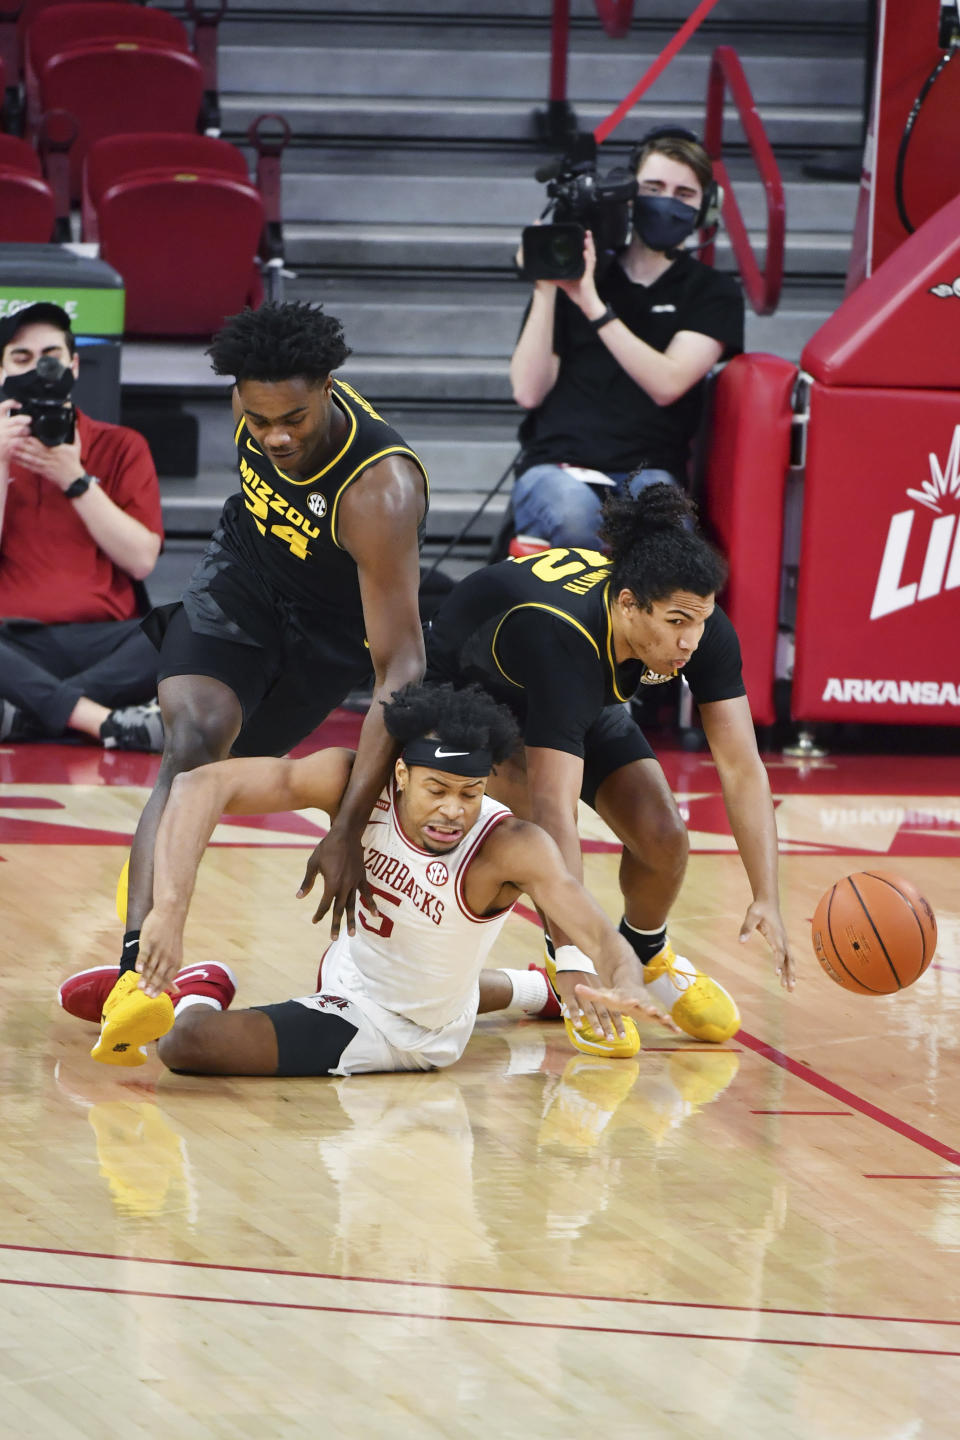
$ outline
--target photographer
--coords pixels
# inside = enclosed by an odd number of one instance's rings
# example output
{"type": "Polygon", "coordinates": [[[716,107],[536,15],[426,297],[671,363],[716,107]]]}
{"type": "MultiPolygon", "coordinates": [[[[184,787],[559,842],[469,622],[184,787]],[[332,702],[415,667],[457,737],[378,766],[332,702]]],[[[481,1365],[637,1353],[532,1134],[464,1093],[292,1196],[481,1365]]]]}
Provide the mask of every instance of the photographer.
{"type": "MultiPolygon", "coordinates": [[[[743,349],[743,302],[736,281],[709,268],[679,247],[706,219],[715,195],[710,159],[691,132],[670,129],[651,132],[630,157],[637,183],[629,244],[598,256],[593,231],[604,223],[603,209],[595,203],[584,214],[583,275],[575,279],[538,279],[509,368],[515,401],[529,412],[518,431],[522,448],[512,500],[517,532],[539,536],[554,546],[597,546],[602,497],[612,487],[638,490],[658,481],[684,482],[690,442],[699,424],[704,377],[719,360],[743,349]]],[[[581,219],[558,201],[554,217],[581,219]]]]}
{"type": "Polygon", "coordinates": [[[0,741],[55,737],[71,730],[86,734],[110,749],[161,750],[163,726],[155,703],[157,660],[156,650],[139,628],[139,585],[153,570],[163,541],[158,480],[146,442],[133,430],[92,420],[75,408],[68,397],[80,367],[67,313],[55,304],[43,302],[25,307],[0,322],[0,374],[4,397],[0,407],[0,741]]]}

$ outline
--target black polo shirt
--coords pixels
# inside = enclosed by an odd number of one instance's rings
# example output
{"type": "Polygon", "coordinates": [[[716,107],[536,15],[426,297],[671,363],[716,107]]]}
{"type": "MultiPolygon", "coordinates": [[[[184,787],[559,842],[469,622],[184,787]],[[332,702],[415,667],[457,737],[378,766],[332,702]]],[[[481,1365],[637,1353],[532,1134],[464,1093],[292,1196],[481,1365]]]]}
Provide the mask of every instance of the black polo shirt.
{"type": "MultiPolygon", "coordinates": [[[[641,465],[665,469],[680,477],[685,471],[689,445],[700,421],[703,381],[669,406],[659,406],[625,372],[576,305],[558,290],[553,347],[561,362],[558,379],[542,404],[522,421],[519,434],[523,450],[517,473],[541,463],[568,463],[610,472],[632,471],[641,465]]],[[[663,353],[678,331],[694,331],[719,341],[726,359],[743,349],[744,306],[737,282],[684,253],[649,286],[632,282],[615,259],[598,281],[598,295],[638,337],[663,353]]]]}

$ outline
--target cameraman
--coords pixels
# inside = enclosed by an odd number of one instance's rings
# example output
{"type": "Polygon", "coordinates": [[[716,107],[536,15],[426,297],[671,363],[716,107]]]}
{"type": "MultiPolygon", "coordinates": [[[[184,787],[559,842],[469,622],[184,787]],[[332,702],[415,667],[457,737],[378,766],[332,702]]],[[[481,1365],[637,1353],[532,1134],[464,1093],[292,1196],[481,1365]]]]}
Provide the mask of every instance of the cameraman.
{"type": "Polygon", "coordinates": [[[644,138],[630,159],[638,184],[631,239],[624,250],[598,258],[589,228],[584,241],[584,275],[576,280],[537,280],[510,366],[514,401],[529,412],[518,431],[522,448],[512,500],[517,532],[539,536],[554,546],[598,546],[601,500],[611,486],[636,492],[661,480],[684,483],[689,446],[700,420],[704,377],[719,360],[742,350],[744,303],[734,278],[715,272],[678,246],[703,222],[714,190],[710,159],[690,131],[660,130],[644,138]]]}
{"type": "Polygon", "coordinates": [[[86,734],[110,749],[161,750],[162,725],[156,704],[147,704],[156,693],[157,651],[139,628],[139,584],[153,571],[163,540],[157,475],[145,440],[133,430],[89,419],[66,399],[80,367],[67,313],[55,304],[43,302],[25,307],[0,322],[0,375],[5,397],[0,405],[0,741],[55,737],[70,729],[86,734]]]}

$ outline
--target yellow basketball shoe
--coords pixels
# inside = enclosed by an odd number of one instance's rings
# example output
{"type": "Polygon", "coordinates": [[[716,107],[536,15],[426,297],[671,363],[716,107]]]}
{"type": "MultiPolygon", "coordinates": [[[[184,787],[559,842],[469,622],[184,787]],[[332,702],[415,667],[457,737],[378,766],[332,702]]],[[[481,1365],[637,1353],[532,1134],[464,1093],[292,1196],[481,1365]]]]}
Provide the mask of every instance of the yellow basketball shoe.
{"type": "Polygon", "coordinates": [[[686,957],[676,955],[668,940],[664,947],[644,968],[644,980],[647,990],[660,1008],[670,1015],[682,1031],[696,1039],[719,1044],[731,1038],[740,1028],[740,1015],[733,997],[717,982],[698,970],[686,957]]]}
{"type": "MultiPolygon", "coordinates": [[[[565,1030],[574,1048],[585,1054],[605,1058],[632,1058],[641,1048],[641,1040],[635,1024],[629,1017],[623,1017],[624,1036],[611,1040],[596,1031],[585,1022],[577,1028],[562,1008],[565,1030]]],[[[548,980],[555,994],[557,973],[555,963],[546,945],[544,963],[548,980]]]]}
{"type": "Polygon", "coordinates": [[[538,1147],[553,1146],[584,1152],[596,1148],[615,1112],[631,1092],[640,1074],[640,1063],[612,1063],[604,1059],[588,1059],[572,1056],[567,1063],[557,1085],[551,1093],[543,1115],[537,1141],[538,1147]]]}
{"type": "Polygon", "coordinates": [[[636,1055],[641,1048],[640,1036],[634,1021],[628,1017],[622,1017],[622,1024],[625,1034],[612,1040],[601,1033],[597,1033],[584,1019],[579,1026],[575,1026],[568,1016],[564,1013],[564,1024],[566,1032],[575,1049],[587,1055],[610,1059],[630,1058],[636,1055]]]}
{"type": "Polygon", "coordinates": [[[149,997],[139,986],[140,977],[136,971],[125,971],[120,977],[104,1003],[101,1034],[90,1055],[102,1063],[128,1067],[140,1066],[147,1060],[146,1044],[159,1038],[172,1028],[174,1021],[173,1001],[166,992],[157,997],[149,997]]]}

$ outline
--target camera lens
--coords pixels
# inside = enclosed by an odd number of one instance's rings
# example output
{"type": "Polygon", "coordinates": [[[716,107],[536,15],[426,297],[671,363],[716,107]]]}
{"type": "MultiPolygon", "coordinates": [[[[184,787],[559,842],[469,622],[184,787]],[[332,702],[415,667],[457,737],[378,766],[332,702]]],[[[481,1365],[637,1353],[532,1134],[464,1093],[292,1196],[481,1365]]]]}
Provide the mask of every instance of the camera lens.
{"type": "Polygon", "coordinates": [[[579,259],[580,251],[575,248],[571,236],[567,233],[558,233],[551,238],[550,249],[550,260],[558,269],[565,270],[579,259]]]}

